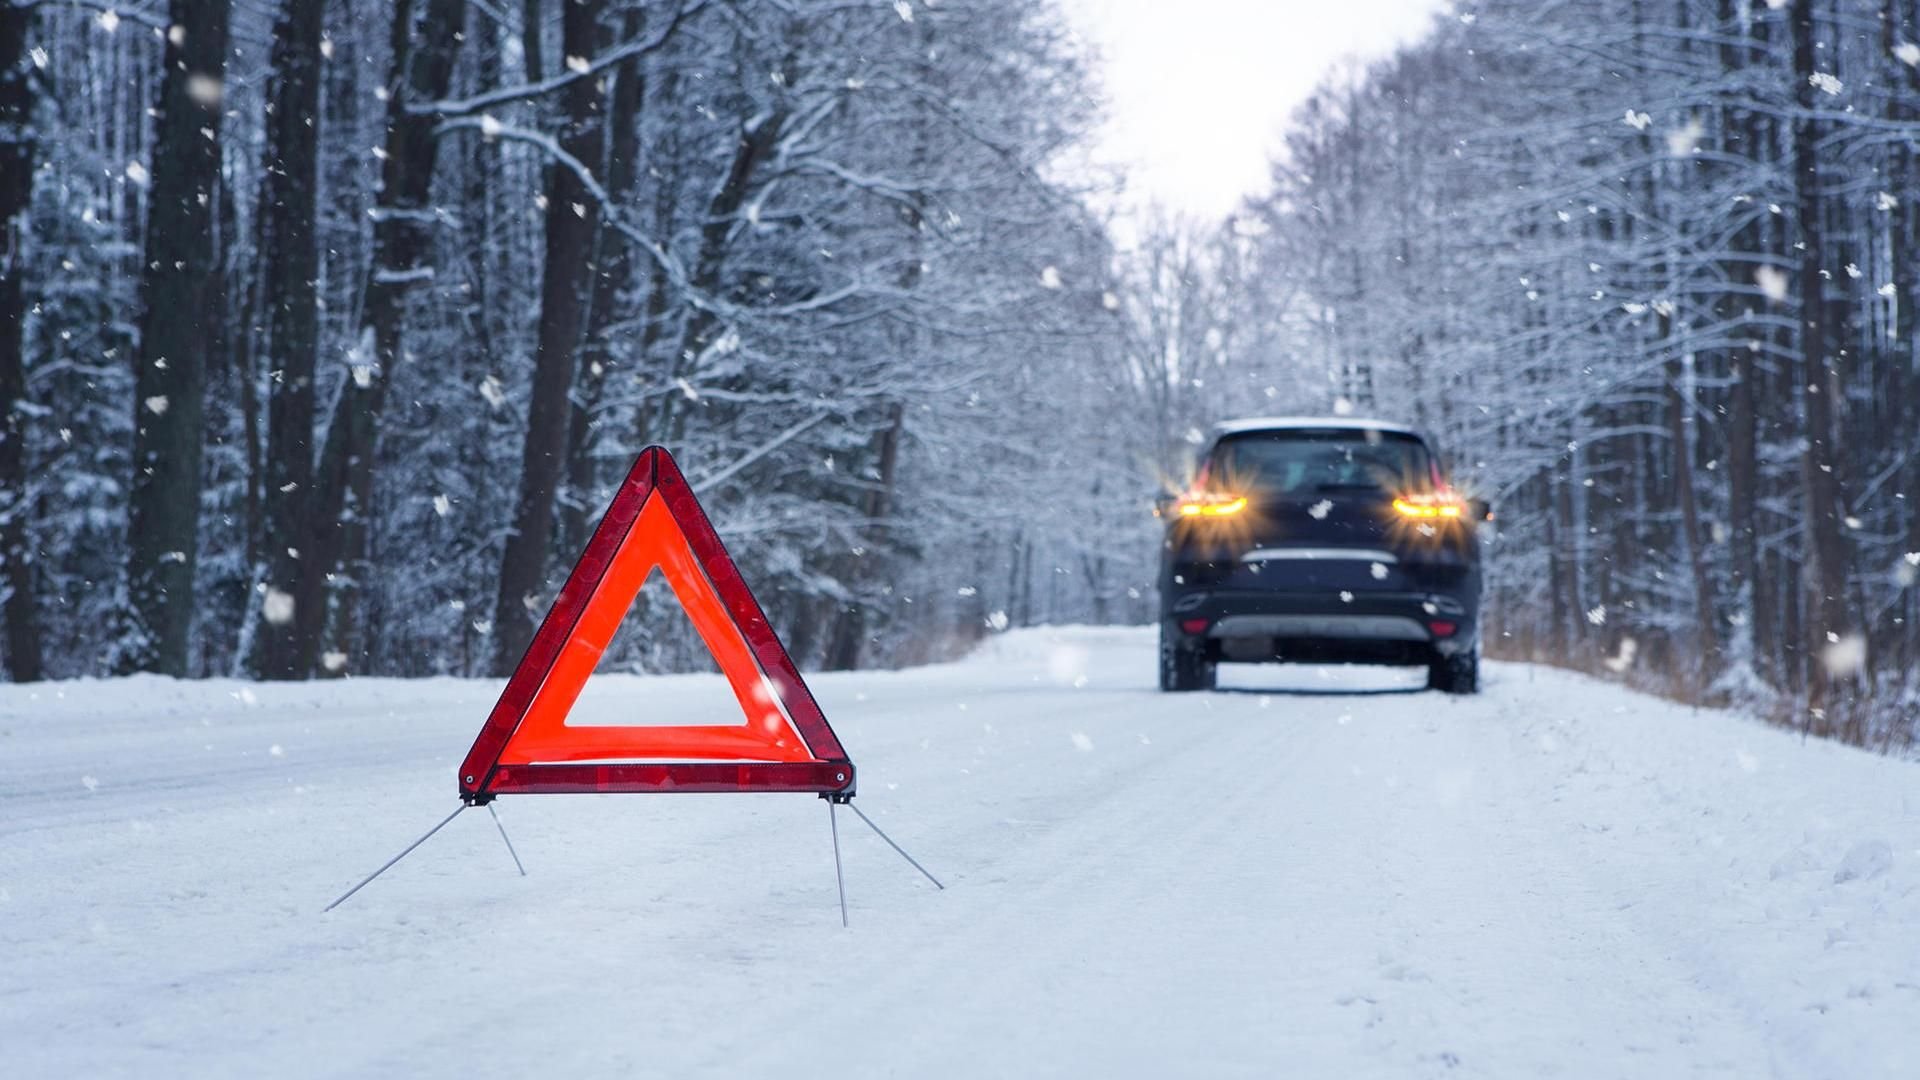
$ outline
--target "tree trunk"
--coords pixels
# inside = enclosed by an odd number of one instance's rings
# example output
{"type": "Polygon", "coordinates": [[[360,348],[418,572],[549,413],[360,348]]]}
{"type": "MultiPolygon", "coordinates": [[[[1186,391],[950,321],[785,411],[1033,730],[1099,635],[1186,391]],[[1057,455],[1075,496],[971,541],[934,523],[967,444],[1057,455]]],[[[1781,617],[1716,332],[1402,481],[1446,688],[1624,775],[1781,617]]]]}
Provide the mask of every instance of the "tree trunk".
{"type": "MultiPolygon", "coordinates": [[[[503,555],[494,618],[493,672],[498,675],[510,674],[530,641],[544,597],[556,492],[565,462],[570,413],[570,393],[586,302],[599,206],[572,168],[556,165],[548,171],[545,255],[541,310],[516,513],[503,555]]],[[[600,170],[602,137],[599,81],[580,78],[566,85],[563,96],[565,120],[560,142],[563,149],[596,176],[600,170]]],[[[592,57],[597,37],[601,0],[579,0],[563,4],[562,43],[565,56],[592,57]]]]}
{"type": "MultiPolygon", "coordinates": [[[[868,493],[862,507],[865,520],[859,530],[865,554],[854,556],[841,578],[842,582],[851,582],[860,577],[859,564],[867,559],[882,560],[887,542],[887,519],[891,513],[896,481],[899,448],[904,428],[904,406],[896,401],[889,410],[888,425],[875,436],[873,452],[879,467],[875,485],[868,493]]],[[[868,627],[868,611],[855,590],[856,595],[840,608],[823,666],[827,670],[855,670],[859,665],[868,627]]]]}
{"type": "MultiPolygon", "coordinates": [[[[603,228],[598,235],[594,277],[568,442],[568,495],[562,502],[561,551],[572,552],[585,546],[595,507],[592,492],[594,475],[592,451],[600,398],[606,378],[618,362],[607,338],[633,273],[629,240],[603,228]]],[[[610,130],[606,185],[609,200],[623,206],[634,189],[637,173],[639,121],[646,89],[639,56],[630,56],[617,66],[609,118],[610,130]]],[[[622,41],[637,41],[644,29],[643,11],[634,7],[623,19],[622,41]]]]}
{"type": "Polygon", "coordinates": [[[1791,13],[1795,81],[1801,113],[1793,122],[1794,176],[1799,237],[1802,250],[1798,277],[1801,342],[1805,365],[1802,397],[1807,437],[1802,473],[1812,567],[1813,616],[1806,628],[1810,666],[1810,706],[1818,710],[1831,707],[1835,686],[1848,680],[1847,672],[1833,672],[1822,660],[1828,646],[1853,634],[1846,596],[1848,565],[1840,471],[1842,464],[1835,429],[1841,394],[1829,343],[1829,315],[1822,276],[1824,255],[1818,148],[1822,125],[1811,114],[1824,106],[1809,80],[1818,70],[1814,0],[1795,0],[1791,13]]]}
{"type": "Polygon", "coordinates": [[[213,245],[213,203],[220,172],[220,95],[227,49],[229,0],[170,0],[169,24],[180,32],[167,34],[151,168],[139,345],[136,362],[127,580],[129,628],[116,668],[185,676],[193,606],[201,483],[202,417],[207,343],[218,306],[207,286],[217,270],[213,245]]]}
{"type": "MultiPolygon", "coordinates": [[[[1696,639],[1691,646],[1693,664],[1679,673],[1692,697],[1696,699],[1719,671],[1720,653],[1717,612],[1712,576],[1706,553],[1706,541],[1701,528],[1692,457],[1692,425],[1687,414],[1692,402],[1685,385],[1691,381],[1681,359],[1674,359],[1667,364],[1667,405],[1669,443],[1674,494],[1679,504],[1682,540],[1685,545],[1694,588],[1695,628],[1696,639]]],[[[1662,340],[1670,340],[1671,329],[1662,315],[1662,340]]]]}
{"type": "Polygon", "coordinates": [[[259,674],[268,679],[299,679],[311,674],[324,618],[324,571],[310,542],[314,494],[315,375],[318,350],[317,146],[320,117],[320,43],[324,0],[286,0],[275,30],[270,65],[276,76],[269,94],[260,214],[265,240],[263,247],[268,380],[264,550],[266,571],[259,644],[259,674]]]}
{"type": "Polygon", "coordinates": [[[0,606],[7,677],[16,682],[36,681],[44,675],[28,523],[32,510],[25,442],[28,425],[25,332],[26,305],[23,279],[37,137],[33,127],[33,98],[26,43],[33,16],[28,8],[0,5],[0,573],[0,606]]]}
{"type": "MultiPolygon", "coordinates": [[[[756,182],[756,174],[770,157],[789,119],[784,103],[744,128],[739,136],[726,178],[707,206],[700,233],[700,247],[690,282],[695,293],[710,296],[719,290],[726,264],[727,252],[740,212],[756,182]]],[[[720,326],[719,317],[705,306],[692,309],[683,328],[679,347],[670,357],[665,382],[687,375],[714,341],[720,326]]],[[[666,442],[677,438],[685,424],[686,412],[678,406],[677,395],[662,395],[662,416],[656,427],[666,442]]]]}
{"type": "MultiPolygon", "coordinates": [[[[415,0],[397,0],[390,32],[393,72],[389,84],[397,89],[387,101],[385,153],[379,197],[374,212],[373,247],[356,347],[363,351],[336,400],[315,480],[314,514],[308,542],[323,583],[327,571],[362,584],[369,577],[366,561],[379,419],[402,357],[404,320],[413,287],[433,277],[431,187],[437,159],[436,114],[411,112],[411,106],[446,98],[464,24],[465,0],[428,0],[417,33],[415,0]]],[[[337,597],[331,639],[342,654],[356,646],[359,594],[337,597]]]]}
{"type": "MultiPolygon", "coordinates": [[[[1758,482],[1757,361],[1765,333],[1756,329],[1734,335],[1735,344],[1727,354],[1728,383],[1726,428],[1729,570],[1736,624],[1729,654],[1746,660],[1755,674],[1767,672],[1759,637],[1760,620],[1758,520],[1757,516],[1758,482]]],[[[1723,152],[1759,162],[1768,151],[1769,130],[1757,110],[1728,108],[1721,123],[1723,152]]],[[[1762,250],[1763,236],[1757,223],[1743,226],[1733,241],[1733,257],[1724,266],[1726,280],[1743,284],[1752,278],[1753,257],[1762,250]]],[[[1747,319],[1753,313],[1750,299],[1731,291],[1723,296],[1717,313],[1723,322],[1747,319]]],[[[1730,73],[1746,67],[1746,45],[1730,36],[1720,47],[1721,65],[1730,73]]],[[[1736,0],[1721,0],[1720,17],[1723,27],[1738,27],[1736,0]]]]}

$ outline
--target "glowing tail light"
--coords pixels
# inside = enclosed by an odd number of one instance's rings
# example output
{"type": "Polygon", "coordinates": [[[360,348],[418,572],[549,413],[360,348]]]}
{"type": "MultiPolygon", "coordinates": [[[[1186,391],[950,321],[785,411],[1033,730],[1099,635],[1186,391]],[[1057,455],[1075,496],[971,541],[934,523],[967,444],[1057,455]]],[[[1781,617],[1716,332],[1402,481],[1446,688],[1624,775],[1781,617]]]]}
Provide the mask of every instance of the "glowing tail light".
{"type": "Polygon", "coordinates": [[[1395,498],[1393,504],[1394,510],[1404,517],[1423,519],[1461,519],[1467,514],[1464,504],[1451,496],[1417,495],[1395,498]]]}
{"type": "Polygon", "coordinates": [[[1190,497],[1178,503],[1178,513],[1183,517],[1224,517],[1240,513],[1248,506],[1248,500],[1244,497],[1190,497]]]}

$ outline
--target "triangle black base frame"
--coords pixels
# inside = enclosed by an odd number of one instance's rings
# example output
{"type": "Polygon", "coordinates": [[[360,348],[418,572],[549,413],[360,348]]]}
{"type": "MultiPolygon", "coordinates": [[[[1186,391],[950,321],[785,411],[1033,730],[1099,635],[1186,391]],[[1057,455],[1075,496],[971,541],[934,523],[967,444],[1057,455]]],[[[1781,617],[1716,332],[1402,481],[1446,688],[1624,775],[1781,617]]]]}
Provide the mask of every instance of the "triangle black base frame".
{"type": "MultiPolygon", "coordinates": [[[[946,886],[909,854],[853,803],[851,796],[821,794],[829,806],[836,877],[843,927],[849,926],[837,826],[837,806],[845,805],[882,840],[937,888],[943,892],[946,886]]],[[[330,912],[401,861],[471,806],[476,804],[463,801],[455,810],[400,852],[325,907],[323,913],[330,912]]],[[[489,799],[485,804],[521,876],[526,876],[526,871],[489,799]]]]}

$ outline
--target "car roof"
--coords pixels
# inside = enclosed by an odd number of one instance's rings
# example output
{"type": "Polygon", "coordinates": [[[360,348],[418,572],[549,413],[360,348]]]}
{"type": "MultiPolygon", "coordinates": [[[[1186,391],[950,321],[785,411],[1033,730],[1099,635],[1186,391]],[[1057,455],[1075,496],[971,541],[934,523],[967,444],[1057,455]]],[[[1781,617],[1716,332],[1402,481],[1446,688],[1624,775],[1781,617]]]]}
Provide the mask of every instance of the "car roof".
{"type": "Polygon", "coordinates": [[[1263,431],[1311,430],[1335,430],[1378,431],[1420,437],[1417,431],[1408,426],[1390,421],[1344,417],[1295,417],[1280,417],[1245,418],[1223,421],[1215,425],[1213,430],[1216,437],[1263,431]]]}

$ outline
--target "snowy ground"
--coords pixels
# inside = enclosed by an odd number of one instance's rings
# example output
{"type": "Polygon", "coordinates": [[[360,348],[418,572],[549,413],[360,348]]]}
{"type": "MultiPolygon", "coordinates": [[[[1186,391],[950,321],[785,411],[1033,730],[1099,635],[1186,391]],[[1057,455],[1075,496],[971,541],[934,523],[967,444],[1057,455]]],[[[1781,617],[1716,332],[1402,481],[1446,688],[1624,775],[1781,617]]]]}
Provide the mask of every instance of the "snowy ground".
{"type": "MultiPolygon", "coordinates": [[[[1416,692],[1399,672],[1227,668],[1238,692],[1166,697],[1151,690],[1152,642],[1143,631],[1072,630],[1011,633],[961,665],[817,678],[814,688],[861,768],[861,805],[951,886],[940,894],[843,814],[852,930],[839,926],[824,804],[802,796],[523,797],[498,804],[532,876],[519,878],[486,816],[468,812],[394,871],[327,916],[323,904],[455,806],[454,770],[498,687],[454,680],[266,686],[137,679],[0,690],[0,1071],[9,1076],[499,1075],[1900,1077],[1920,1077],[1920,766],[1799,739],[1736,717],[1689,711],[1566,674],[1497,665],[1473,701],[1416,692]]],[[[725,706],[717,677],[600,678],[590,693],[604,716],[725,706]]]]}

